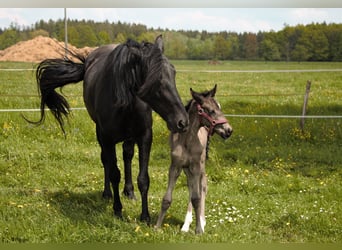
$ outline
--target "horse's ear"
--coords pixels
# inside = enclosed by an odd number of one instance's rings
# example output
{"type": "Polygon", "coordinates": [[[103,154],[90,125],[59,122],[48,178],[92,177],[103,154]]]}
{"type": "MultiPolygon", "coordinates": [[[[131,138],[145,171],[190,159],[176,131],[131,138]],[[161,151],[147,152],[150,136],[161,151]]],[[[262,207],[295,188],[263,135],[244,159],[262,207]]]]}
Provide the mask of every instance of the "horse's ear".
{"type": "Polygon", "coordinates": [[[211,97],[215,97],[216,92],[217,88],[217,84],[216,83],[214,87],[211,91],[210,89],[210,95],[211,97]]]}
{"type": "Polygon", "coordinates": [[[162,35],[159,35],[155,40],[155,45],[160,49],[163,54],[164,51],[164,47],[163,42],[162,35]]]}
{"type": "Polygon", "coordinates": [[[203,96],[200,94],[192,90],[192,88],[190,88],[190,90],[192,97],[198,104],[202,105],[203,103],[203,96]]]}

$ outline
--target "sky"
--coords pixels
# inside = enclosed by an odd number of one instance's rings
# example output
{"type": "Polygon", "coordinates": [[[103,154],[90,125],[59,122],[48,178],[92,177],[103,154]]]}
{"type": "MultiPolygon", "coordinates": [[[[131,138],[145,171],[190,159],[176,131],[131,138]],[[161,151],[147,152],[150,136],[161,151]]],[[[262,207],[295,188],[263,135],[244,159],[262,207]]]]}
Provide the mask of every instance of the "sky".
{"type": "MultiPolygon", "coordinates": [[[[205,30],[211,32],[228,31],[242,33],[242,32],[275,31],[279,31],[286,25],[294,26],[298,24],[323,23],[342,23],[342,8],[67,8],[67,17],[71,19],[101,21],[135,23],[143,24],[150,28],[160,28],[174,30],[196,30],[200,31],[205,30]]],[[[60,19],[64,19],[64,8],[0,8],[0,28],[4,29],[10,26],[11,23],[15,23],[21,26],[29,26],[42,19],[46,21],[50,19],[55,20],[60,19]]]]}

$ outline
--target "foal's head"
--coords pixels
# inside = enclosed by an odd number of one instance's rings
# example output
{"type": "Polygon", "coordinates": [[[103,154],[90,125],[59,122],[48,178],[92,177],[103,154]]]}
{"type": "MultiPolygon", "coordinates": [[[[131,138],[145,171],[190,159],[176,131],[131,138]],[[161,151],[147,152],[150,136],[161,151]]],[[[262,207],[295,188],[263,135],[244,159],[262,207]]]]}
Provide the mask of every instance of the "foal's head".
{"type": "Polygon", "coordinates": [[[190,89],[192,97],[195,102],[194,104],[197,109],[197,114],[198,114],[201,125],[206,127],[208,129],[209,135],[213,135],[215,133],[219,134],[224,140],[230,137],[233,131],[232,127],[228,122],[224,115],[218,102],[214,98],[216,93],[217,85],[215,85],[213,89],[209,91],[201,92],[203,93],[198,93],[190,89]]]}

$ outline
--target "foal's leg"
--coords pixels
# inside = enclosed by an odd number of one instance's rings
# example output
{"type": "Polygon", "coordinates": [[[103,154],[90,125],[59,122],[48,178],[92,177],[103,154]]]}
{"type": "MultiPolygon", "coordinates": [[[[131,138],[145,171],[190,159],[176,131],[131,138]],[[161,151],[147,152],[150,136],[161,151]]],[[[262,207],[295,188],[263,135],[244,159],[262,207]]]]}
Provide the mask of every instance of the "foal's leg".
{"type": "Polygon", "coordinates": [[[192,222],[192,205],[190,197],[189,200],[187,212],[185,218],[184,223],[181,229],[181,231],[186,232],[188,232],[190,227],[190,225],[192,222]]]}
{"type": "Polygon", "coordinates": [[[205,213],[205,199],[207,192],[207,178],[205,173],[203,173],[201,180],[201,195],[200,212],[200,216],[201,226],[204,233],[204,228],[206,224],[205,213]]]}
{"type": "Polygon", "coordinates": [[[136,198],[134,192],[134,188],[132,180],[132,160],[134,153],[134,144],[135,144],[133,140],[125,140],[122,146],[123,150],[124,169],[125,173],[125,181],[123,193],[126,196],[130,199],[132,199],[136,200],[136,198]]]}
{"type": "Polygon", "coordinates": [[[172,193],[175,186],[177,180],[181,172],[181,167],[177,167],[175,163],[171,163],[171,165],[169,169],[168,184],[167,190],[163,198],[162,203],[161,210],[155,227],[158,228],[160,228],[166,214],[167,209],[170,207],[172,200],[172,193]]]}
{"type": "MultiPolygon", "coordinates": [[[[205,218],[203,217],[204,215],[201,210],[203,202],[202,193],[203,195],[202,181],[203,175],[205,178],[205,176],[200,169],[193,168],[192,170],[187,170],[186,173],[188,181],[188,185],[189,189],[191,204],[195,211],[196,221],[196,228],[195,230],[196,234],[200,234],[204,232],[205,218]]],[[[184,225],[184,229],[186,229],[187,225],[184,225]]],[[[190,213],[186,215],[190,217],[190,213]]],[[[188,207],[188,213],[189,211],[189,205],[188,207]]]]}
{"type": "Polygon", "coordinates": [[[189,194],[189,199],[187,211],[184,222],[183,227],[182,225],[181,231],[186,232],[188,232],[190,228],[190,226],[193,220],[192,217],[192,211],[193,207],[191,199],[192,195],[193,185],[193,178],[189,168],[184,168],[184,172],[185,172],[187,178],[187,182],[189,194]]]}
{"type": "Polygon", "coordinates": [[[139,172],[137,180],[138,182],[138,187],[141,194],[142,206],[142,212],[140,218],[141,221],[146,221],[148,224],[150,221],[150,216],[148,210],[148,192],[150,181],[148,171],[149,155],[150,155],[152,140],[152,129],[147,129],[144,135],[137,140],[139,151],[139,172]]]}

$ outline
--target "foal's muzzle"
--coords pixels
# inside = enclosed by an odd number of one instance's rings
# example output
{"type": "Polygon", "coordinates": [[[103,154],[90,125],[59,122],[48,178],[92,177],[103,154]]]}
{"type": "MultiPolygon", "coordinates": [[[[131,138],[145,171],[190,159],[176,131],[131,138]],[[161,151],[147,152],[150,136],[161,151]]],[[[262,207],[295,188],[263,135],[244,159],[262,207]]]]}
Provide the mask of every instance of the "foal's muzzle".
{"type": "Polygon", "coordinates": [[[223,139],[227,139],[232,135],[233,131],[233,130],[234,129],[230,128],[226,130],[225,129],[225,133],[222,133],[221,136],[223,139]]]}

